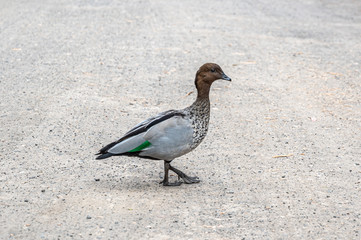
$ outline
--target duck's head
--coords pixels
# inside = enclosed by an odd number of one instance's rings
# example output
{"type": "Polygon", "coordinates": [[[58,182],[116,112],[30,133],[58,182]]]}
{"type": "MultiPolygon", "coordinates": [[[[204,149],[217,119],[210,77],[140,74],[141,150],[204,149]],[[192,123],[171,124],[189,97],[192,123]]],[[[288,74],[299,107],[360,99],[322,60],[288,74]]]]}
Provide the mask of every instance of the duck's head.
{"type": "Polygon", "coordinates": [[[231,78],[230,78],[226,75],[218,64],[212,63],[206,63],[200,67],[196,74],[195,83],[196,87],[198,91],[202,88],[209,88],[213,82],[220,79],[224,80],[231,81],[231,78]]]}

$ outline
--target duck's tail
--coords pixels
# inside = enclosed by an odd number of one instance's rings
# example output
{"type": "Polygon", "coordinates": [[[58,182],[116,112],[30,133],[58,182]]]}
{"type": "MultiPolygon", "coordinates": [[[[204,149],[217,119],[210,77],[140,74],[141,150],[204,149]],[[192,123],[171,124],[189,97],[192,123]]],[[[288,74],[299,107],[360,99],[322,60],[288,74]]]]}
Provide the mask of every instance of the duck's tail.
{"type": "Polygon", "coordinates": [[[102,153],[95,154],[100,156],[98,156],[96,158],[96,160],[99,160],[107,158],[113,156],[113,154],[108,152],[103,154],[102,153]],[[98,154],[102,154],[100,155],[98,154]]]}

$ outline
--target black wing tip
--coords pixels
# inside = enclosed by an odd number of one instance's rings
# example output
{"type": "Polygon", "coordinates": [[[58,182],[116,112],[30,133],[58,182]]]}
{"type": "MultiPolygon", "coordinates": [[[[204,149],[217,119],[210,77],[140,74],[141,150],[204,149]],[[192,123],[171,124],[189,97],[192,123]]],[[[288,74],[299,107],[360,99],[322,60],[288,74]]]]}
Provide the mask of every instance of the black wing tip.
{"type": "Polygon", "coordinates": [[[146,159],[155,160],[162,160],[160,159],[148,156],[143,156],[139,154],[143,151],[139,151],[137,152],[126,152],[118,155],[121,155],[131,157],[137,157],[146,159]]]}
{"type": "Polygon", "coordinates": [[[99,153],[95,155],[103,154],[97,157],[96,156],[96,160],[99,160],[107,158],[113,156],[113,154],[111,153],[107,153],[101,154],[103,153],[99,153]]]}

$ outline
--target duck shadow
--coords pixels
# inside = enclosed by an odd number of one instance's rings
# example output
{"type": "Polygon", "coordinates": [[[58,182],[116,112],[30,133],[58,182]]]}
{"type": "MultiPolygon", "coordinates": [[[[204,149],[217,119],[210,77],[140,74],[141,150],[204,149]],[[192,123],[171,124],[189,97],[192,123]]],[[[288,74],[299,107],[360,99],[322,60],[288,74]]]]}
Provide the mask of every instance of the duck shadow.
{"type": "MultiPolygon", "coordinates": [[[[164,189],[184,189],[186,184],[183,184],[179,186],[173,187],[164,186],[161,184],[162,178],[158,178],[154,176],[150,178],[140,178],[137,176],[128,176],[123,178],[115,177],[107,177],[100,179],[95,179],[88,184],[95,188],[100,190],[98,191],[104,192],[104,190],[109,191],[132,192],[143,192],[141,193],[148,192],[161,191],[164,189]]],[[[170,180],[176,182],[177,181],[177,177],[171,175],[170,180]]]]}

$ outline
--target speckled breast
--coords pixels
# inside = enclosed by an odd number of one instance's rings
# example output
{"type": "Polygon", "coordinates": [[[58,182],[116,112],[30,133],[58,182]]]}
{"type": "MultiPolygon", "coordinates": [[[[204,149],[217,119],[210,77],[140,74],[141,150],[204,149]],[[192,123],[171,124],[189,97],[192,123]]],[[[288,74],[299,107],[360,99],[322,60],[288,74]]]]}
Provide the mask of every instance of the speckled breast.
{"type": "Polygon", "coordinates": [[[195,148],[200,144],[207,134],[210,116],[210,109],[209,102],[203,102],[196,105],[192,105],[188,110],[188,114],[193,130],[193,140],[191,145],[191,149],[195,148]]]}

